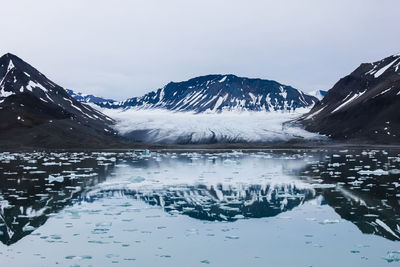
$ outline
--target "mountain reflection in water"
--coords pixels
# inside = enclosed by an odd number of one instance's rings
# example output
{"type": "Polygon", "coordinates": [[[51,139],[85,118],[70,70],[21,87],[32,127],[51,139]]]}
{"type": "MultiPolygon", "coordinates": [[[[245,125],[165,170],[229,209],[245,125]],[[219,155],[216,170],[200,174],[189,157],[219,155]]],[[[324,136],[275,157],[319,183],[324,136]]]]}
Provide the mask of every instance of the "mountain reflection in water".
{"type": "Polygon", "coordinates": [[[86,152],[74,153],[70,152],[56,153],[0,153],[0,241],[9,246],[44,225],[49,217],[55,216],[65,207],[74,203],[112,197],[117,195],[141,200],[151,205],[161,206],[166,212],[173,214],[183,214],[200,220],[217,221],[233,221],[241,219],[271,217],[290,210],[309,201],[314,201],[319,205],[330,205],[343,219],[353,222],[363,233],[378,235],[390,240],[400,240],[399,213],[399,190],[400,162],[399,151],[347,150],[339,151],[317,150],[296,150],[286,151],[278,151],[215,153],[138,153],[130,152],[118,153],[86,152]]]}

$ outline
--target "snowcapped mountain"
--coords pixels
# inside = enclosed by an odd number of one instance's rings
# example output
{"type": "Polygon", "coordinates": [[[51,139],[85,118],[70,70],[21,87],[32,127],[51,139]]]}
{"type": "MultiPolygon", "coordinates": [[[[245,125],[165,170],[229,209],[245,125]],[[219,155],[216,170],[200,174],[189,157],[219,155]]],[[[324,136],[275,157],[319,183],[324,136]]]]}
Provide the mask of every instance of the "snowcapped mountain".
{"type": "Polygon", "coordinates": [[[315,97],[319,100],[321,101],[326,95],[327,93],[327,91],[321,90],[315,90],[311,92],[308,92],[308,94],[315,97]]]}
{"type": "Polygon", "coordinates": [[[295,127],[287,127],[283,125],[286,121],[294,119],[303,114],[316,103],[318,99],[292,87],[268,80],[243,78],[232,75],[207,75],[176,83],[172,82],[162,88],[140,97],[135,97],[119,102],[102,102],[96,103],[104,113],[116,120],[115,128],[125,137],[134,142],[165,144],[185,144],[196,143],[200,144],[219,143],[246,143],[257,142],[261,143],[284,142],[291,140],[321,140],[320,136],[295,127]]]}
{"type": "Polygon", "coordinates": [[[112,99],[108,99],[100,97],[95,96],[91,94],[85,94],[78,92],[76,92],[70,89],[65,89],[67,93],[73,97],[75,99],[80,102],[87,103],[92,103],[97,104],[95,103],[109,102],[111,103],[116,102],[116,101],[112,99]]]}
{"type": "Polygon", "coordinates": [[[114,138],[115,132],[110,126],[115,122],[105,115],[89,106],[83,104],[71,97],[63,88],[51,81],[44,75],[23,60],[12,54],[6,54],[0,58],[0,143],[11,146],[15,145],[49,147],[68,147],[75,146],[84,147],[94,143],[99,144],[107,140],[109,141],[114,138]]]}
{"type": "Polygon", "coordinates": [[[347,76],[339,80],[327,93],[326,97],[314,106],[311,111],[302,118],[301,122],[305,125],[307,130],[322,133],[337,139],[351,139],[393,143],[399,143],[400,129],[400,118],[399,114],[400,106],[400,53],[383,59],[373,63],[363,63],[357,69],[347,76]]]}
{"type": "Polygon", "coordinates": [[[132,107],[140,109],[147,108],[165,109],[173,111],[212,112],[216,112],[232,110],[238,111],[292,111],[298,108],[310,107],[316,103],[318,99],[290,86],[283,85],[275,81],[258,79],[243,78],[232,75],[208,75],[194,78],[183,82],[171,82],[164,87],[140,97],[135,97],[119,102],[109,102],[97,103],[104,108],[130,108],[132,107]]]}

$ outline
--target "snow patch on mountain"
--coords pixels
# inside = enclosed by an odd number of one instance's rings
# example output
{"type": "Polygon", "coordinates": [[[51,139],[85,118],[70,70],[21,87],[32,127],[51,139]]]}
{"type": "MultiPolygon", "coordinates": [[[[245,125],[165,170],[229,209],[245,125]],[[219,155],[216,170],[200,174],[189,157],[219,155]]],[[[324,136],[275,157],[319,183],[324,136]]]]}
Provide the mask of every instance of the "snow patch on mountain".
{"type": "Polygon", "coordinates": [[[350,94],[342,101],[346,101],[344,102],[331,112],[334,113],[336,112],[353,101],[363,95],[366,91],[365,89],[365,91],[357,93],[356,93],[351,97],[347,100],[346,99],[352,94],[350,94]]]}
{"type": "Polygon", "coordinates": [[[14,65],[11,59],[9,62],[9,64],[7,68],[7,72],[8,72],[16,67],[14,65]]]}
{"type": "Polygon", "coordinates": [[[224,76],[220,81],[219,79],[219,83],[223,83],[225,80],[226,82],[227,76],[224,76]]]}
{"type": "Polygon", "coordinates": [[[35,81],[30,80],[27,86],[27,89],[32,92],[34,88],[38,88],[47,93],[48,92],[49,92],[44,86],[39,83],[35,81]]]}
{"type": "Polygon", "coordinates": [[[374,73],[374,77],[377,78],[380,76],[395,63],[399,58],[397,58],[391,62],[380,69],[374,73]]]}

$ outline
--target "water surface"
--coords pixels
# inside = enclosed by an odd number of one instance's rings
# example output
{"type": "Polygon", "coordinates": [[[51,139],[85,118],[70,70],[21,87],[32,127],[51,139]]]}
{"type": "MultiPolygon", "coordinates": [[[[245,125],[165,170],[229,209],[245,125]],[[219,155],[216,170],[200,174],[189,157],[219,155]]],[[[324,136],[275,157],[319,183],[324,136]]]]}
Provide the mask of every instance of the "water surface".
{"type": "Polygon", "coordinates": [[[368,266],[398,265],[400,261],[399,190],[400,180],[400,150],[271,150],[258,152],[159,152],[135,152],[113,153],[95,152],[69,153],[0,153],[0,262],[6,266],[111,266],[368,266]]]}

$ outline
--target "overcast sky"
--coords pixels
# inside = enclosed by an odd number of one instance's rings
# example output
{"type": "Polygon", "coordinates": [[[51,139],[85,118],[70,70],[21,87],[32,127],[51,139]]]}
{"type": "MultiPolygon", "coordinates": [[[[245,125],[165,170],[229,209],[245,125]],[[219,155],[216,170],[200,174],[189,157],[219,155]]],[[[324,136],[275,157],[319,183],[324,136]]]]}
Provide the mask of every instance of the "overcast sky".
{"type": "Polygon", "coordinates": [[[3,1],[1,5],[0,34],[0,53],[12,52],[28,62],[61,86],[79,91],[120,99],[140,95],[163,86],[170,81],[180,81],[205,74],[230,73],[242,76],[272,79],[306,91],[331,88],[338,79],[348,74],[362,62],[375,61],[400,51],[400,0],[295,0],[291,1],[225,0],[159,0],[127,1],[79,0],[57,1],[26,0],[22,1],[3,1]]]}

